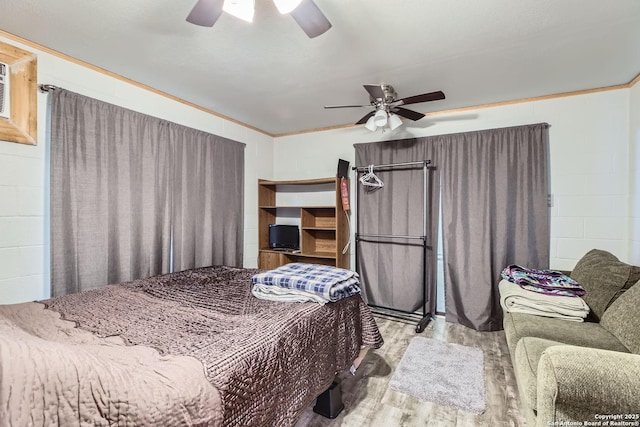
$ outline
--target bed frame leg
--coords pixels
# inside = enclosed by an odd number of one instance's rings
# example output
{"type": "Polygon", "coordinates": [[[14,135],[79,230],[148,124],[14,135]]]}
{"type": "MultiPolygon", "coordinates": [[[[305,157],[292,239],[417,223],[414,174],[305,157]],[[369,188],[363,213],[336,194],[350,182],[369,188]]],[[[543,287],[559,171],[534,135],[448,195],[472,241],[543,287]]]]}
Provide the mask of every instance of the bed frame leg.
{"type": "Polygon", "coordinates": [[[327,418],[334,419],[339,415],[344,408],[344,405],[342,401],[341,388],[339,383],[334,381],[328,389],[318,396],[313,411],[327,418]]]}

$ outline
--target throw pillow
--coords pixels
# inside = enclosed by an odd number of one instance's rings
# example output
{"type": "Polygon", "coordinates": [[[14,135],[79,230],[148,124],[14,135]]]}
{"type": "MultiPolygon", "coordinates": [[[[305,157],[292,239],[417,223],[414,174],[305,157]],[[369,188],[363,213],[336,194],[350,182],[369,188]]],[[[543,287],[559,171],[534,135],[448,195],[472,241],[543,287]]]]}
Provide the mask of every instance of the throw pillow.
{"type": "Polygon", "coordinates": [[[598,321],[599,321],[607,308],[624,290],[630,277],[632,266],[622,262],[612,254],[603,250],[593,249],[586,254],[578,261],[570,276],[584,287],[586,293],[582,298],[589,306],[591,311],[598,321]]]}
{"type": "Polygon", "coordinates": [[[615,294],[610,304],[610,305],[621,295],[627,290],[629,289],[640,280],[640,267],[631,265],[631,269],[629,277],[623,288],[615,294]]]}
{"type": "Polygon", "coordinates": [[[602,317],[601,325],[615,336],[624,345],[633,353],[640,354],[640,280],[617,299],[606,311],[602,317]]]}

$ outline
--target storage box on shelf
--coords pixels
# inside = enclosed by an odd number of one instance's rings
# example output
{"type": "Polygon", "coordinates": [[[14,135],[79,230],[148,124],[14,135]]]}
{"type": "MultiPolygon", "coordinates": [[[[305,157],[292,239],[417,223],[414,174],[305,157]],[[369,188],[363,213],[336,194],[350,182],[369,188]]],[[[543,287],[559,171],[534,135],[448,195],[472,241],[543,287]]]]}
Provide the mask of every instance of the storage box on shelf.
{"type": "Polygon", "coordinates": [[[259,226],[259,268],[270,269],[292,262],[304,262],[331,265],[343,268],[350,268],[349,251],[343,254],[342,251],[349,239],[349,232],[347,218],[342,208],[339,178],[322,178],[320,179],[277,181],[258,180],[259,226]],[[301,238],[300,239],[300,252],[284,251],[276,251],[269,248],[268,232],[269,224],[276,224],[279,211],[300,219],[301,238]],[[298,188],[301,193],[312,188],[334,193],[332,196],[333,204],[329,206],[293,206],[277,204],[277,194],[280,189],[285,189],[289,192],[298,188]]]}

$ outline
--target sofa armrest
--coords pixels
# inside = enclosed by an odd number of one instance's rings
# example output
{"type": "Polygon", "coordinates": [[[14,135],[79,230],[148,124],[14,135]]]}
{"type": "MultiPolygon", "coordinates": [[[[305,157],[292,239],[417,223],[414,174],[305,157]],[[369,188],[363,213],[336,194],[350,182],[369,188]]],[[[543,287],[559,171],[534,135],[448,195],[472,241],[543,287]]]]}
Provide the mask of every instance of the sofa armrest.
{"type": "MultiPolygon", "coordinates": [[[[556,421],[591,421],[595,422],[607,419],[598,417],[604,414],[639,414],[640,390],[640,355],[583,347],[562,345],[550,347],[543,352],[538,365],[537,404],[538,413],[536,425],[547,426],[556,421]]],[[[630,421],[639,421],[635,417],[630,421]]]]}

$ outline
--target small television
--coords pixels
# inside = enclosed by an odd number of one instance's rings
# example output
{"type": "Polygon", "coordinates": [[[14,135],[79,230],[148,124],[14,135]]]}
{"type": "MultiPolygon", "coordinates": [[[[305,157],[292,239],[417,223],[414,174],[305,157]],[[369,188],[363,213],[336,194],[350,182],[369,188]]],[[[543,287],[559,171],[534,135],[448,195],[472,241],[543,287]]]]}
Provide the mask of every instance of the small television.
{"type": "Polygon", "coordinates": [[[299,250],[299,227],[296,225],[269,224],[269,246],[271,249],[282,250],[299,250]]]}

